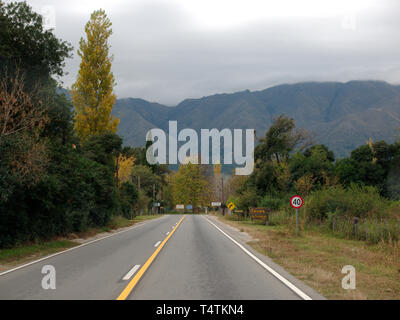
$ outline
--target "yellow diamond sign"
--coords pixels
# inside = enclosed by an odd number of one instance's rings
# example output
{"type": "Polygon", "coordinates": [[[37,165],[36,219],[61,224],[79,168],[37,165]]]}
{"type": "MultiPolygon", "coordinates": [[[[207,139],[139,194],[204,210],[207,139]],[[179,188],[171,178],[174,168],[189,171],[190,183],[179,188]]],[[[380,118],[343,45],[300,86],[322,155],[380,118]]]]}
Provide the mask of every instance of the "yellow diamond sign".
{"type": "Polygon", "coordinates": [[[236,208],[236,207],[233,202],[231,202],[226,206],[232,211],[236,208]]]}

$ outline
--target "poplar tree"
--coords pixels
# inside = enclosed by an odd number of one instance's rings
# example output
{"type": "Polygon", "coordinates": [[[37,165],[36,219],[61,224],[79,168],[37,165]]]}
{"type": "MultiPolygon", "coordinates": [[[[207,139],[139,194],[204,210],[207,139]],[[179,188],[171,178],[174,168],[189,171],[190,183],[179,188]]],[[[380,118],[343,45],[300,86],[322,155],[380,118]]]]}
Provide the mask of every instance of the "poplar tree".
{"type": "Polygon", "coordinates": [[[108,39],[112,33],[111,22],[108,18],[104,10],[98,10],[93,12],[89,21],[85,26],[86,40],[81,38],[78,54],[81,58],[80,68],[76,82],[72,85],[72,101],[75,108],[75,120],[74,129],[81,140],[85,141],[91,136],[108,132],[116,133],[119,122],[119,119],[114,117],[111,113],[113,107],[116,100],[116,95],[112,92],[115,85],[113,73],[111,71],[112,57],[109,53],[110,46],[108,43],[108,39]]]}

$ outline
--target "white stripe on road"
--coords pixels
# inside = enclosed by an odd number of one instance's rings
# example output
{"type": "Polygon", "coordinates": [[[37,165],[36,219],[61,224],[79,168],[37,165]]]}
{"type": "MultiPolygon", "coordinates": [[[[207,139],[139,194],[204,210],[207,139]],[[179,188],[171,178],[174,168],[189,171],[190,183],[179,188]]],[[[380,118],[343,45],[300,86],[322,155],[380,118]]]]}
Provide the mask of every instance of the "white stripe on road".
{"type": "Polygon", "coordinates": [[[140,265],[136,265],[121,279],[124,280],[129,280],[132,276],[140,267],[140,265]]]}
{"type": "Polygon", "coordinates": [[[167,235],[171,232],[167,232],[166,235],[167,235]]]}
{"type": "Polygon", "coordinates": [[[101,238],[90,241],[74,247],[58,252],[28,263],[0,273],[0,276],[7,274],[20,269],[34,264],[51,258],[68,252],[97,242],[117,235],[120,234],[127,232],[147,224],[158,220],[163,217],[159,217],[161,218],[152,219],[144,222],[140,222],[129,228],[112,234],[101,238]]]}
{"type": "Polygon", "coordinates": [[[158,247],[160,245],[161,241],[158,241],[154,246],[154,247],[158,247]]]}
{"type": "Polygon", "coordinates": [[[262,261],[248,250],[242,245],[235,240],[221,229],[207,218],[203,217],[211,224],[227,237],[246,253],[248,255],[265,269],[282,282],[294,292],[303,299],[306,300],[312,300],[312,298],[310,297],[298,288],[285,278],[262,261]]]}

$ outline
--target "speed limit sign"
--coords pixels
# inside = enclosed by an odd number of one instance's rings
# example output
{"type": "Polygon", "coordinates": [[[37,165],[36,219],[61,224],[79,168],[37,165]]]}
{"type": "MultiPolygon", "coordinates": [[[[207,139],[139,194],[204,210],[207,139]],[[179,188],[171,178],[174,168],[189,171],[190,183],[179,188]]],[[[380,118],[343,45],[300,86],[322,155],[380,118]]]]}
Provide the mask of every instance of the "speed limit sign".
{"type": "Polygon", "coordinates": [[[298,209],[302,207],[304,203],[304,201],[302,197],[298,195],[293,196],[290,200],[290,204],[294,209],[298,209]]]}
{"type": "Polygon", "coordinates": [[[304,203],[304,201],[302,197],[298,195],[294,195],[296,196],[291,197],[290,202],[290,206],[291,204],[292,208],[296,209],[296,236],[298,233],[298,209],[302,207],[304,203]]]}

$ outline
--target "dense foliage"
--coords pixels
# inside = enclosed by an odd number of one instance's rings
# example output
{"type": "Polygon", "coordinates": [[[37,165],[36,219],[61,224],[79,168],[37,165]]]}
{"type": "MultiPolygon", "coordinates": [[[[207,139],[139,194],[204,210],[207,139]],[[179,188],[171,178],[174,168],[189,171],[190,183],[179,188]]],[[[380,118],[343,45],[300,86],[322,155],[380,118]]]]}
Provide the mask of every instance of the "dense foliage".
{"type": "Polygon", "coordinates": [[[122,156],[134,151],[122,147],[122,139],[113,132],[103,132],[93,135],[81,142],[73,129],[73,106],[64,94],[60,94],[54,76],[62,76],[64,59],[70,56],[71,48],[68,44],[56,38],[52,32],[43,29],[41,16],[35,13],[25,2],[5,4],[0,2],[0,64],[1,78],[0,145],[0,247],[11,246],[22,242],[33,241],[85,230],[91,227],[108,225],[112,215],[123,215],[130,218],[139,197],[137,187],[125,175],[126,165],[133,166],[133,158],[123,166],[124,180],[118,183],[118,163],[115,159],[128,159],[122,156]]]}
{"type": "Polygon", "coordinates": [[[280,212],[275,215],[275,223],[280,216],[281,222],[286,221],[286,213],[293,216],[289,203],[290,197],[295,194],[299,194],[305,198],[305,205],[301,211],[303,218],[309,223],[326,224],[333,228],[334,224],[331,219],[343,219],[349,223],[351,231],[352,219],[356,217],[362,220],[366,228],[369,223],[376,224],[378,230],[378,222],[385,225],[389,225],[386,221],[395,221],[390,225],[396,229],[399,210],[396,201],[400,200],[400,143],[388,144],[383,141],[373,143],[372,138],[364,145],[352,151],[349,158],[336,159],[333,153],[324,145],[317,145],[307,146],[306,132],[295,130],[294,120],[280,115],[274,122],[255,150],[255,171],[247,178],[239,181],[239,177],[233,177],[230,182],[231,188],[231,199],[240,208],[246,210],[250,207],[261,206],[280,212]]]}

